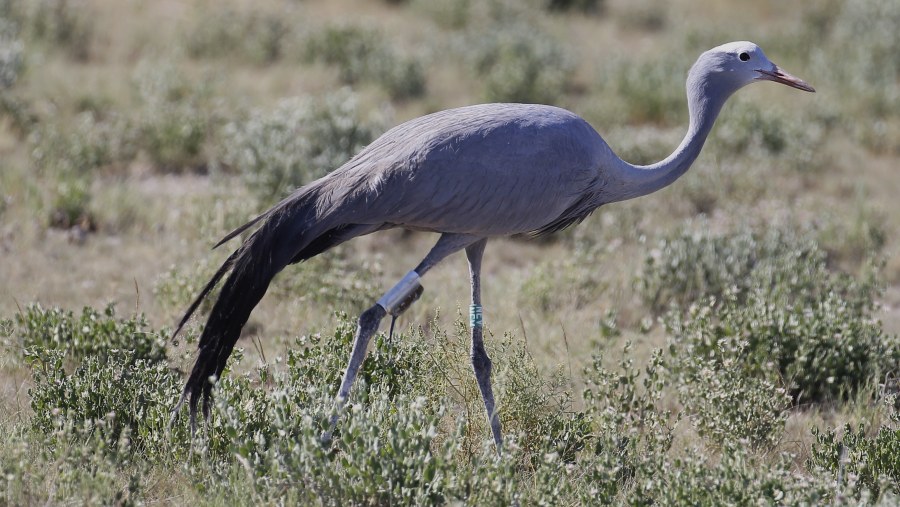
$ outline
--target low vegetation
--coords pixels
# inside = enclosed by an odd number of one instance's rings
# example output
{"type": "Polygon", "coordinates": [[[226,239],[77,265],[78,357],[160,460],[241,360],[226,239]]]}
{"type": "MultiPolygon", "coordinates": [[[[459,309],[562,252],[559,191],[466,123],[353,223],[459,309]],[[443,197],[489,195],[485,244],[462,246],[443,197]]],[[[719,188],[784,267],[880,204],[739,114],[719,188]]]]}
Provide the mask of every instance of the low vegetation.
{"type": "MultiPolygon", "coordinates": [[[[782,448],[787,417],[843,398],[869,404],[888,421],[898,417],[895,386],[883,384],[900,359],[900,343],[869,318],[875,291],[823,267],[812,243],[795,243],[792,234],[770,233],[762,243],[789,254],[794,263],[753,265],[726,278],[747,284],[730,286],[715,296],[705,288],[687,310],[672,309],[667,318],[670,347],[653,351],[645,367],[636,367],[631,344],[613,355],[621,357],[613,367],[599,353],[584,373],[585,390],[577,397],[564,370],[542,375],[523,341],[510,334],[492,344],[501,415],[509,438],[499,460],[489,444],[481,400],[467,365],[468,327],[457,321],[449,332],[438,323],[390,338],[379,334],[331,448],[320,442],[356,325],[344,314],[334,332],[300,337],[284,359],[260,363],[246,373],[228,372],[218,385],[212,419],[192,439],[184,422],[168,428],[169,417],[179,396],[182,378],[171,366],[175,354],[141,316],[117,319],[111,306],[101,313],[86,307],[80,317],[63,310],[31,307],[2,324],[6,350],[21,349],[33,379],[28,426],[5,452],[20,459],[7,470],[7,499],[57,501],[74,498],[99,502],[140,501],[145,472],[172,468],[222,501],[244,503],[287,501],[333,504],[390,502],[414,504],[463,500],[470,503],[643,502],[684,504],[759,500],[813,504],[845,498],[895,498],[900,493],[896,465],[899,434],[888,423],[870,436],[862,429],[819,427],[802,475],[792,472],[798,458],[782,448]],[[59,488],[42,492],[34,481],[22,482],[54,459],[74,463],[59,488]],[[811,271],[817,275],[795,279],[792,290],[771,292],[776,280],[811,271]],[[698,435],[688,449],[674,445],[688,427],[698,435]],[[854,305],[834,296],[855,289],[854,305]],[[772,451],[781,456],[762,467],[761,456],[772,451]]],[[[686,267],[700,267],[704,256],[685,259],[686,267]]],[[[755,244],[753,235],[743,235],[737,245],[755,244]]],[[[241,367],[241,353],[229,370],[241,367]]]]}
{"type": "Polygon", "coordinates": [[[736,4],[723,8],[708,0],[612,2],[592,0],[389,1],[140,3],[105,0],[0,1],[0,424],[0,504],[56,504],[577,505],[893,505],[900,501],[900,360],[897,241],[890,233],[899,219],[894,174],[900,154],[900,62],[897,58],[900,8],[894,0],[831,0],[808,5],[736,4]],[[172,341],[171,328],[237,241],[210,253],[210,245],[297,187],[329,173],[391,126],[432,111],[485,101],[545,102],[563,106],[587,117],[620,156],[634,163],[649,164],[667,156],[685,133],[684,75],[698,52],[736,37],[758,41],[772,59],[814,84],[820,93],[801,97],[776,86],[756,85],[729,103],[694,168],[674,185],[647,198],[603,207],[581,225],[546,238],[491,240],[484,271],[486,340],[506,443],[497,457],[469,360],[469,328],[462,314],[469,294],[464,259],[455,257],[428,273],[423,298],[374,341],[331,445],[320,443],[357,326],[354,316],[421,259],[434,240],[430,234],[388,231],[355,240],[280,273],[252,317],[216,389],[210,418],[192,434],[186,409],[169,425],[195,354],[200,318],[172,341]]]}

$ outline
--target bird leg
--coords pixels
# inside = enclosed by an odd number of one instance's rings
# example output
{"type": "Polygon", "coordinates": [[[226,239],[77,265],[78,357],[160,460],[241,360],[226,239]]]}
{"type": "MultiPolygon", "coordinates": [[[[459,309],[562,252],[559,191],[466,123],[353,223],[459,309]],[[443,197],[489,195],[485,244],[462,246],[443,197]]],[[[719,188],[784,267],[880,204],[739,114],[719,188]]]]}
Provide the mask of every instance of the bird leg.
{"type": "Polygon", "coordinates": [[[422,262],[379,299],[377,303],[360,315],[349,363],[343,377],[328,430],[322,434],[321,440],[326,443],[330,441],[340,413],[347,401],[352,386],[366,355],[369,342],[377,330],[382,319],[388,314],[396,318],[421,296],[424,290],[420,282],[420,276],[447,256],[479,240],[481,238],[460,234],[443,234],[436,244],[422,262]]]}
{"type": "Polygon", "coordinates": [[[502,445],[501,427],[498,415],[495,408],[495,402],[490,379],[492,363],[484,348],[483,337],[483,326],[480,287],[480,274],[482,258],[487,239],[484,239],[465,248],[469,264],[471,280],[472,302],[470,309],[470,322],[472,330],[471,359],[474,372],[483,399],[498,455],[501,453],[502,445]]]}
{"type": "Polygon", "coordinates": [[[354,339],[350,360],[343,377],[335,403],[334,412],[331,417],[328,430],[321,436],[321,440],[326,443],[330,441],[340,413],[346,403],[353,383],[365,358],[369,341],[376,332],[381,321],[387,313],[381,305],[375,304],[360,315],[356,335],[354,339]]]}

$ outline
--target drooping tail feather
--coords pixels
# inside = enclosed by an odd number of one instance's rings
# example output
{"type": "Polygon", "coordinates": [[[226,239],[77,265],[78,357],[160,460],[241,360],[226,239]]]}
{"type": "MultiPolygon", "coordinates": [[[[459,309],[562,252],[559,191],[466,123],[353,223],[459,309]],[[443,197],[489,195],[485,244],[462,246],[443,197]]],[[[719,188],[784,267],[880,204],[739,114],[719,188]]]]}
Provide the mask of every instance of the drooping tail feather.
{"type": "Polygon", "coordinates": [[[382,224],[375,225],[341,224],[334,216],[328,219],[316,218],[316,194],[312,192],[306,194],[298,194],[229,234],[223,242],[259,222],[263,223],[221,266],[188,309],[176,330],[173,338],[224,276],[225,280],[199,339],[199,354],[183,390],[181,399],[173,411],[173,422],[177,416],[184,401],[188,399],[192,428],[196,428],[196,414],[199,402],[203,401],[204,417],[209,417],[211,392],[214,380],[220,377],[228,359],[252,311],[262,298],[275,275],[288,265],[308,259],[354,237],[383,228],[382,224]]]}
{"type": "Polygon", "coordinates": [[[229,268],[230,272],[212,309],[199,340],[199,354],[184,389],[182,400],[189,397],[192,426],[195,426],[197,406],[202,397],[204,404],[203,413],[208,416],[211,378],[220,376],[250,314],[265,293],[272,278],[286,265],[287,261],[275,263],[269,251],[271,247],[271,233],[265,226],[256,232],[226,261],[189,309],[183,323],[229,268]]]}
{"type": "Polygon", "coordinates": [[[285,201],[228,235],[224,241],[262,221],[262,225],[244,241],[242,245],[228,257],[190,306],[176,329],[173,338],[224,276],[225,280],[199,339],[199,353],[174,414],[174,419],[185,399],[189,400],[192,428],[196,425],[196,412],[200,399],[204,401],[203,413],[208,416],[212,384],[209,379],[220,377],[228,359],[252,311],[265,294],[272,279],[316,236],[317,224],[311,223],[315,208],[315,195],[298,195],[291,202],[285,201]]]}
{"type": "Polygon", "coordinates": [[[239,249],[233,252],[220,267],[191,304],[187,310],[172,334],[171,339],[174,340],[197,309],[202,302],[216,286],[224,275],[232,268],[234,262],[241,250],[239,249]]]}

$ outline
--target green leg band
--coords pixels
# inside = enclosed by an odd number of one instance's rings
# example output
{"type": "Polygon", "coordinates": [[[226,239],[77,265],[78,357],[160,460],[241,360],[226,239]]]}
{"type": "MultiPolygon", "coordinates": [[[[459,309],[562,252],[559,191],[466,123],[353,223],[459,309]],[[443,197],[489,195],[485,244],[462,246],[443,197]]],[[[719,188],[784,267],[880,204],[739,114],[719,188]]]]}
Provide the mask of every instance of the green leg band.
{"type": "Polygon", "coordinates": [[[479,327],[483,327],[483,323],[482,308],[480,305],[470,305],[470,324],[472,328],[479,327]]]}

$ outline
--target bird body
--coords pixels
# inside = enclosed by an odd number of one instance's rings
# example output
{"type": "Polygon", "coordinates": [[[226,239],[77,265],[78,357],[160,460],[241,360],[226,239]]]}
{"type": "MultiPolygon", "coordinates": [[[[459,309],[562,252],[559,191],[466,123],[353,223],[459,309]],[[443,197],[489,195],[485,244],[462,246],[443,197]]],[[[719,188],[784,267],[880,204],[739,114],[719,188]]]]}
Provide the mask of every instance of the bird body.
{"type": "Polygon", "coordinates": [[[172,419],[189,397],[192,426],[200,399],[204,400],[203,411],[208,416],[212,385],[220,375],[250,313],[264,295],[272,278],[288,265],[306,260],[357,236],[395,227],[441,233],[440,239],[419,265],[360,316],[351,357],[337,397],[338,409],[345,403],[371,337],[386,314],[397,316],[421,293],[420,277],[449,254],[466,249],[472,285],[472,362],[499,453],[501,437],[490,380],[491,363],[484,348],[481,315],[480,266],[487,239],[498,236],[551,233],[581,221],[599,206],[651,193],[668,185],[684,174],[699,154],[722,106],[731,94],[753,81],[770,80],[811,92],[813,88],[772,64],[757,45],[749,42],[734,42],[703,52],[689,72],[686,86],[690,121],[685,139],[668,158],[649,166],[635,166],[618,158],[595,130],[576,114],[553,106],[524,104],[484,104],[442,111],[408,121],[389,130],[339,168],[320,179],[303,186],[268,211],[227,235],[219,245],[258,225],[257,229],[231,254],[188,309],[176,333],[216,285],[228,274],[199,340],[200,352],[172,419]]]}
{"type": "Polygon", "coordinates": [[[475,234],[487,237],[536,232],[556,221],[574,218],[566,213],[588,211],[586,200],[595,207],[603,203],[604,161],[614,159],[612,151],[588,123],[573,113],[553,106],[522,104],[483,104],[438,112],[406,122],[390,130],[341,167],[288,198],[287,202],[305,193],[316,193],[318,206],[317,220],[333,216],[346,223],[377,225],[438,232],[475,234]]]}

